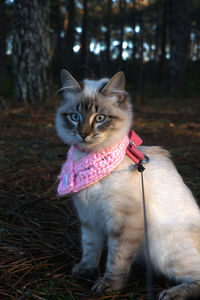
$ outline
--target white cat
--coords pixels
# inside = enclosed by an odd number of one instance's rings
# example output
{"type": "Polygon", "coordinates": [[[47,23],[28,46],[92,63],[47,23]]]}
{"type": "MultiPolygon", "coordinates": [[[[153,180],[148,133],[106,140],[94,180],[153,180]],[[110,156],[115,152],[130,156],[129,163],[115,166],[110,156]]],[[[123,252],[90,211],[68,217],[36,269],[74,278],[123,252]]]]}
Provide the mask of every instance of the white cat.
{"type": "MultiPolygon", "coordinates": [[[[127,156],[113,172],[96,183],[78,192],[71,194],[81,223],[82,239],[82,258],[79,264],[75,265],[72,272],[74,276],[80,277],[93,278],[98,271],[99,260],[104,240],[107,239],[108,253],[105,275],[94,283],[92,290],[97,293],[121,289],[125,284],[128,277],[131,265],[137,253],[144,246],[144,234],[141,185],[140,174],[132,160],[127,156]]],[[[151,159],[145,166],[144,177],[147,212],[151,262],[155,270],[178,282],[178,285],[159,294],[158,300],[177,299],[187,299],[192,296],[200,297],[200,211],[190,191],[186,186],[169,157],[168,152],[159,147],[140,147],[138,148],[151,159]]],[[[57,111],[56,126],[58,134],[65,143],[76,146],[72,160],[77,161],[95,151],[101,151],[122,139],[130,130],[132,123],[132,109],[127,92],[125,92],[125,80],[122,72],[118,72],[111,80],[103,79],[99,81],[84,80],[82,89],[78,83],[67,71],[63,70],[61,76],[63,85],[64,99],[57,111]]]]}

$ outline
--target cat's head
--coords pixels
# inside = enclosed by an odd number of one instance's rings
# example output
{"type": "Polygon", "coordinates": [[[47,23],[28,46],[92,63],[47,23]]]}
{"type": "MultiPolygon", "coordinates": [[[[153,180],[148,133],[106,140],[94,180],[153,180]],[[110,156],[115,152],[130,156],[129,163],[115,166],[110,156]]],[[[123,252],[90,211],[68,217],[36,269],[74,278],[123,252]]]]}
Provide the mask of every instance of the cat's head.
{"type": "Polygon", "coordinates": [[[125,80],[123,72],[116,73],[110,80],[106,79],[102,79],[97,81],[91,80],[84,80],[82,88],[79,84],[66,70],[61,70],[61,79],[64,86],[59,90],[62,90],[64,94],[64,99],[57,111],[56,122],[56,127],[58,135],[65,143],[74,145],[83,150],[89,152],[101,150],[117,142],[127,134],[132,124],[132,109],[127,92],[124,90],[125,86],[125,80]]]}

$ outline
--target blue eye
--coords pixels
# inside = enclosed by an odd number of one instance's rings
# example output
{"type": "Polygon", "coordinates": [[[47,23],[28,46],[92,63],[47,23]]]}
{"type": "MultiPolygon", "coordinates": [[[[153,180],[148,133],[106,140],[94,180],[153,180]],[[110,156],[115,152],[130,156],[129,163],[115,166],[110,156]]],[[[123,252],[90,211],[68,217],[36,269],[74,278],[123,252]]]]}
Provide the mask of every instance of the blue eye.
{"type": "Polygon", "coordinates": [[[95,121],[98,123],[102,123],[106,118],[106,116],[102,114],[97,115],[95,117],[95,121]]]}
{"type": "Polygon", "coordinates": [[[80,118],[79,114],[77,113],[71,113],[70,116],[72,121],[77,122],[79,122],[80,118]]]}

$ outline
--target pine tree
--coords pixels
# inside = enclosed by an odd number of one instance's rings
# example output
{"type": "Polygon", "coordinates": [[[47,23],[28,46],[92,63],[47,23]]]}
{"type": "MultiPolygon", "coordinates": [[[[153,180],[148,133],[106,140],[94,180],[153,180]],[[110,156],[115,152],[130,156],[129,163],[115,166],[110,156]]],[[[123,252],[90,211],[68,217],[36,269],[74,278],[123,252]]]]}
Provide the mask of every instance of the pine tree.
{"type": "Polygon", "coordinates": [[[66,35],[65,39],[66,45],[66,52],[67,60],[66,58],[67,64],[68,66],[72,66],[74,62],[73,59],[73,53],[74,55],[73,49],[75,38],[75,13],[76,11],[75,2],[74,0],[70,0],[67,7],[68,21],[68,25],[66,31],[66,35]]]}
{"type": "Polygon", "coordinates": [[[106,31],[105,35],[106,49],[106,70],[108,74],[110,70],[111,57],[110,56],[111,36],[111,25],[112,7],[112,0],[107,0],[107,7],[106,24],[106,31]]]}
{"type": "Polygon", "coordinates": [[[170,88],[171,94],[179,93],[183,90],[185,69],[188,55],[189,47],[190,22],[191,4],[191,0],[170,0],[169,5],[170,3],[170,41],[171,47],[170,72],[170,88]]]}
{"type": "Polygon", "coordinates": [[[6,40],[7,28],[6,24],[5,7],[5,1],[2,1],[1,5],[0,3],[0,74],[2,77],[5,69],[5,63],[6,45],[6,40]]]}
{"type": "Polygon", "coordinates": [[[24,102],[28,102],[32,103],[38,100],[44,100],[49,93],[49,88],[50,84],[49,79],[50,52],[49,29],[49,2],[42,0],[15,0],[14,5],[14,11],[13,54],[13,64],[14,86],[14,99],[15,103],[24,102]]]}
{"type": "Polygon", "coordinates": [[[82,26],[81,43],[81,65],[83,69],[83,72],[85,72],[85,68],[87,67],[88,51],[88,16],[88,2],[87,0],[83,0],[83,9],[82,26]]]}

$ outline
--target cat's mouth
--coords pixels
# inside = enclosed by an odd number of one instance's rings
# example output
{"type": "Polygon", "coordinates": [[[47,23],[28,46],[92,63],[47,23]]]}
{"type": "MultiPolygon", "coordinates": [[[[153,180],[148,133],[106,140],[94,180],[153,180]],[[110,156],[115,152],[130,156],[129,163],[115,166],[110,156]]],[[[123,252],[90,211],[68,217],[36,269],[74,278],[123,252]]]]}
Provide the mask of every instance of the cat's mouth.
{"type": "Polygon", "coordinates": [[[80,139],[79,142],[80,144],[85,145],[91,145],[95,143],[96,143],[95,138],[91,136],[90,137],[89,135],[85,137],[80,139]]]}
{"type": "Polygon", "coordinates": [[[100,136],[96,134],[97,135],[89,135],[83,138],[79,138],[81,137],[79,135],[76,142],[75,143],[76,147],[82,149],[85,151],[92,151],[98,147],[99,147],[99,146],[102,142],[102,138],[100,138],[100,136]]]}
{"type": "Polygon", "coordinates": [[[83,146],[83,148],[87,147],[91,147],[93,144],[94,143],[90,140],[84,140],[86,139],[79,141],[75,144],[79,147],[82,148],[83,146]]]}
{"type": "Polygon", "coordinates": [[[80,141],[76,144],[78,148],[82,149],[84,151],[92,151],[95,147],[96,149],[96,146],[100,143],[98,143],[93,140],[82,140],[84,141],[80,141]]]}
{"type": "Polygon", "coordinates": [[[83,140],[80,142],[83,144],[92,144],[92,142],[91,141],[83,140]]]}

